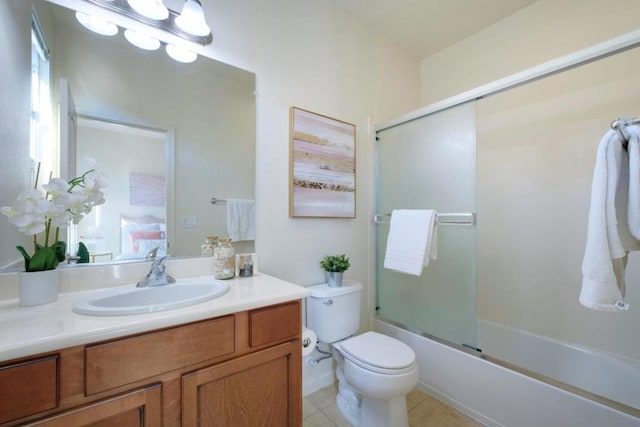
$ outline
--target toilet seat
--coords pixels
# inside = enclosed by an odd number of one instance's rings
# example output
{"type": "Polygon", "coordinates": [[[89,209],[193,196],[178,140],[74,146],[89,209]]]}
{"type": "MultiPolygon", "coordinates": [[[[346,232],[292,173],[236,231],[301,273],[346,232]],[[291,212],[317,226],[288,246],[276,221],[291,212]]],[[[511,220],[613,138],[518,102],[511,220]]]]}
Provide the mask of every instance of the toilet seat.
{"type": "Polygon", "coordinates": [[[411,348],[398,340],[391,337],[374,332],[367,332],[362,334],[348,339],[341,342],[339,347],[345,358],[364,369],[381,374],[392,375],[398,375],[407,373],[415,369],[415,354],[411,348]]]}

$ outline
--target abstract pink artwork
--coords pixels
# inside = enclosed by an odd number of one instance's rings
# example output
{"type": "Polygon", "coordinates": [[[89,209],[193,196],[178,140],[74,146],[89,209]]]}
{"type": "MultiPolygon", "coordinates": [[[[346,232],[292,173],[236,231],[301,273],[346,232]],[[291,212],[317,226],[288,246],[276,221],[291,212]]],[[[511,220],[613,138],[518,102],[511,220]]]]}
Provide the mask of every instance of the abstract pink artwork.
{"type": "Polygon", "coordinates": [[[130,204],[134,206],[165,207],[165,177],[161,175],[157,175],[131,172],[129,175],[129,194],[130,204]]]}
{"type": "Polygon", "coordinates": [[[355,125],[295,107],[290,108],[290,186],[289,213],[290,217],[316,217],[355,218],[355,125]]]}

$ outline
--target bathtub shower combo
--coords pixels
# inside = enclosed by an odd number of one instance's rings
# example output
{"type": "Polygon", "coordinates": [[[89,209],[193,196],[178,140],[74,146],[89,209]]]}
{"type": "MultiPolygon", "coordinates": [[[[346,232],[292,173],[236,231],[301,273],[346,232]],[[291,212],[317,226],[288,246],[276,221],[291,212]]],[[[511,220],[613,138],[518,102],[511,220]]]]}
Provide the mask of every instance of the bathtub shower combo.
{"type": "MultiPolygon", "coordinates": [[[[640,340],[636,329],[640,322],[640,255],[631,251],[626,270],[626,302],[630,309],[606,312],[590,309],[579,303],[592,179],[598,143],[613,118],[639,115],[636,101],[640,96],[637,67],[629,66],[640,62],[640,49],[628,49],[624,37],[578,52],[565,61],[531,70],[398,118],[376,128],[376,314],[375,329],[408,343],[416,351],[420,373],[419,385],[488,425],[585,425],[640,425],[640,340]],[[395,209],[435,209],[438,213],[437,259],[428,264],[419,277],[383,268],[391,213],[395,209]]],[[[640,36],[633,33],[627,42],[637,47],[640,36]]]]}

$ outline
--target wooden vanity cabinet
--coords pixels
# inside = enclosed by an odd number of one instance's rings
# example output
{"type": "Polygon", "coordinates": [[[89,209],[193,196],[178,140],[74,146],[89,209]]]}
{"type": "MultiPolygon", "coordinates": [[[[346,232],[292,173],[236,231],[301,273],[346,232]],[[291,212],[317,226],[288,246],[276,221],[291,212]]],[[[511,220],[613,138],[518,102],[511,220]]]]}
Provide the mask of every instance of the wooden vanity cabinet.
{"type": "Polygon", "coordinates": [[[260,308],[109,341],[80,346],[0,364],[0,425],[123,427],[134,426],[302,426],[301,301],[296,301],[260,308]]]}
{"type": "Polygon", "coordinates": [[[182,423],[183,427],[212,426],[255,427],[264,426],[299,426],[302,418],[301,409],[298,400],[301,388],[299,371],[301,367],[300,343],[294,341],[273,347],[191,373],[183,376],[183,396],[182,423]]]}

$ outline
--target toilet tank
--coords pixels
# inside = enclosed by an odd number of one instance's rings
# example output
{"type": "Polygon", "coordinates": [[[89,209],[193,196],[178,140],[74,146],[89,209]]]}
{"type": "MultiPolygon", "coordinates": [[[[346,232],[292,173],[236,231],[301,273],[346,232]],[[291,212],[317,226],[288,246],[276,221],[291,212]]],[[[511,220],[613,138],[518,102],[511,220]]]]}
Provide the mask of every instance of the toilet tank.
{"type": "Polygon", "coordinates": [[[351,280],[344,280],[342,287],[330,287],[326,284],[312,286],[307,288],[311,291],[311,296],[307,297],[307,327],[315,332],[320,342],[332,343],[353,335],[359,329],[360,313],[360,294],[363,286],[358,282],[351,280]]]}

